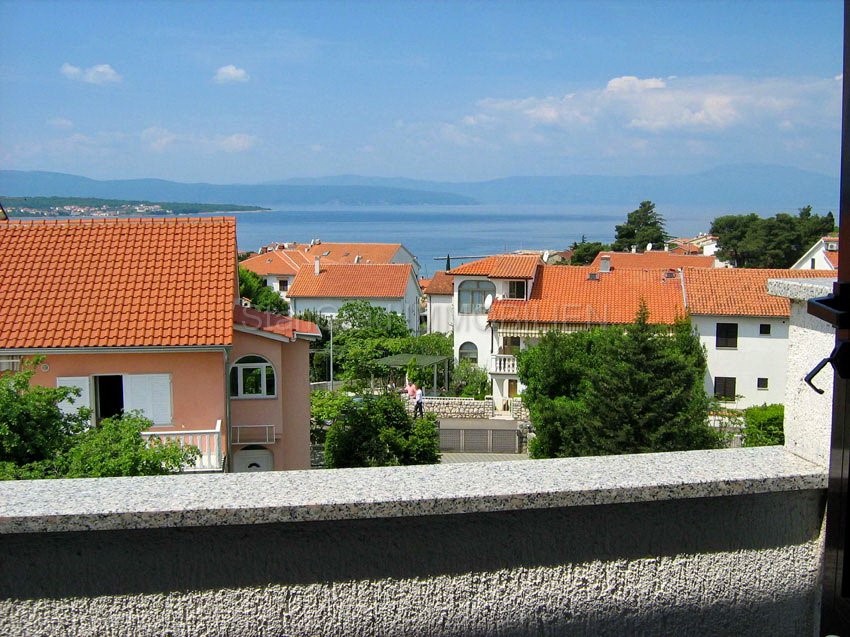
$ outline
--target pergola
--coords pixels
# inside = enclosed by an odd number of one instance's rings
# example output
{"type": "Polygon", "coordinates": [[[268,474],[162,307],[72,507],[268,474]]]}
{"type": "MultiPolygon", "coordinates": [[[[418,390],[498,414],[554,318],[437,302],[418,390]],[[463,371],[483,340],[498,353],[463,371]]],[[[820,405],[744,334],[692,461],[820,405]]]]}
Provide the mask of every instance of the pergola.
{"type": "Polygon", "coordinates": [[[373,363],[393,368],[407,368],[412,361],[417,368],[429,367],[433,367],[433,393],[437,394],[437,367],[440,363],[444,363],[444,368],[445,376],[448,383],[448,364],[452,357],[448,356],[442,356],[419,354],[396,354],[372,361],[373,363]]]}

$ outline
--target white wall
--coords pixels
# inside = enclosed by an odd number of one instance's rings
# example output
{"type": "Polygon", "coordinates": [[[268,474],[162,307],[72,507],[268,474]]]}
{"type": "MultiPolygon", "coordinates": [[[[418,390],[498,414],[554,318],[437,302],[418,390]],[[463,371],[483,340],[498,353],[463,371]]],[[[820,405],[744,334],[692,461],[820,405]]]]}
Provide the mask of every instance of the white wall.
{"type": "Polygon", "coordinates": [[[785,398],[788,322],[786,318],[777,318],[729,316],[692,316],[691,320],[700,335],[700,339],[706,350],[708,367],[705,384],[706,393],[713,395],[715,377],[736,377],[736,393],[741,396],[738,400],[724,404],[739,409],[762,404],[783,403],[785,398]],[[737,348],[716,348],[716,327],[717,323],[738,323],[737,348]],[[757,389],[758,377],[768,378],[768,390],[757,389]],[[759,335],[760,324],[770,324],[771,335],[759,335]]]}
{"type": "Polygon", "coordinates": [[[453,297],[449,295],[428,295],[428,329],[429,333],[442,333],[447,334],[453,332],[454,320],[454,314],[453,297]]]}
{"type": "Polygon", "coordinates": [[[454,332],[454,356],[457,361],[459,357],[459,350],[461,345],[466,342],[473,342],[478,347],[478,365],[489,370],[491,349],[491,330],[487,323],[487,314],[459,314],[458,290],[459,286],[463,281],[472,280],[489,280],[485,277],[472,277],[454,276],[453,312],[454,332]]]}

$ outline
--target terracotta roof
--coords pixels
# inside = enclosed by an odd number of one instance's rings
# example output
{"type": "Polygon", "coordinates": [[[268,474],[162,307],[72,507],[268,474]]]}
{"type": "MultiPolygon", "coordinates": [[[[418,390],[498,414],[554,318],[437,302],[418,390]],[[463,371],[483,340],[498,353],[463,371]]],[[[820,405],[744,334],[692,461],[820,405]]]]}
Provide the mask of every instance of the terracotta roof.
{"type": "Polygon", "coordinates": [[[711,256],[677,254],[672,252],[658,251],[651,251],[642,253],[620,252],[600,252],[590,265],[598,269],[603,256],[610,257],[611,267],[615,269],[654,269],[694,267],[714,268],[715,258],[711,256]]]}
{"type": "Polygon", "coordinates": [[[839,250],[833,251],[825,251],[824,254],[825,257],[833,267],[837,269],[839,264],[839,250]]]}
{"type": "Polygon", "coordinates": [[[313,245],[293,243],[283,244],[272,244],[273,249],[267,252],[285,252],[296,258],[300,255],[302,260],[312,262],[313,256],[319,256],[323,259],[335,263],[390,263],[404,246],[399,243],[380,243],[326,242],[322,241],[313,245]],[[287,244],[288,248],[280,247],[287,244]]]}
{"type": "Polygon", "coordinates": [[[633,321],[642,299],[646,302],[652,323],[673,323],[678,316],[684,315],[682,288],[678,273],[672,278],[666,278],[667,270],[620,270],[599,274],[596,267],[546,266],[541,265],[529,300],[495,300],[487,316],[490,321],[574,324],[588,324],[628,323],[633,321]]]}
{"type": "Polygon", "coordinates": [[[412,276],[412,264],[359,264],[355,265],[327,264],[322,263],[320,273],[316,275],[312,266],[303,268],[299,271],[287,293],[289,298],[403,298],[409,282],[412,276]]]}
{"type": "Polygon", "coordinates": [[[0,229],[0,348],[43,348],[226,345],[232,343],[236,256],[235,219],[219,217],[215,218],[129,218],[22,221],[3,222],[0,229]]]}
{"type": "Polygon", "coordinates": [[[448,274],[444,271],[437,271],[423,290],[426,295],[453,295],[454,291],[453,280],[453,276],[448,274]]]}
{"type": "Polygon", "coordinates": [[[272,275],[285,275],[294,276],[302,266],[306,265],[307,261],[296,254],[294,260],[292,255],[287,254],[292,251],[276,250],[255,255],[240,262],[239,265],[261,276],[272,275]]]}
{"type": "Polygon", "coordinates": [[[837,274],[832,271],[817,270],[761,269],[738,268],[718,269],[688,268],[683,271],[689,313],[696,315],[757,316],[790,316],[790,299],[768,295],[767,289],[767,279],[810,278],[833,278],[837,274]]]}
{"type": "Polygon", "coordinates": [[[455,275],[484,276],[491,278],[520,279],[530,279],[534,277],[537,266],[542,262],[538,255],[497,255],[464,264],[452,269],[448,274],[455,275]]]}
{"type": "Polygon", "coordinates": [[[321,338],[321,332],[318,326],[311,322],[296,318],[287,317],[240,306],[235,306],[233,319],[235,325],[240,325],[247,328],[275,334],[291,339],[301,336],[321,338]]]}

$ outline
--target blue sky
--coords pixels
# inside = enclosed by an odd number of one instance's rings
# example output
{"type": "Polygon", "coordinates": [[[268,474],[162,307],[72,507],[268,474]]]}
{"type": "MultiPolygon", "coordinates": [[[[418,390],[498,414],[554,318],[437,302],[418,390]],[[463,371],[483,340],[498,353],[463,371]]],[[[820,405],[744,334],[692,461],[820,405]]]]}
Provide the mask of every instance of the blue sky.
{"type": "Polygon", "coordinates": [[[0,0],[3,40],[0,55],[0,168],[61,171],[102,179],[147,177],[220,183],[255,183],[289,178],[350,174],[464,181],[516,175],[625,175],[694,172],[727,163],[774,163],[835,175],[839,169],[842,3],[838,1],[704,2],[535,2],[57,2],[0,0]]]}

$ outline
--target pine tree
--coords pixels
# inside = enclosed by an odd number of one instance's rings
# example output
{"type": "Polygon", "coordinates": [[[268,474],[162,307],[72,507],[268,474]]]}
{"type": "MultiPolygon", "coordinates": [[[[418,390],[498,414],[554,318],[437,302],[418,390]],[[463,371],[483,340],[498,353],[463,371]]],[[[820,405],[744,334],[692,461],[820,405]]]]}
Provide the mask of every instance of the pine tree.
{"type": "Polygon", "coordinates": [[[647,245],[651,244],[655,247],[663,247],[669,236],[665,233],[664,219],[655,209],[655,204],[648,200],[640,203],[638,208],[628,214],[626,223],[615,226],[615,240],[611,248],[616,251],[629,251],[633,245],[639,250],[644,250],[647,245]]]}

